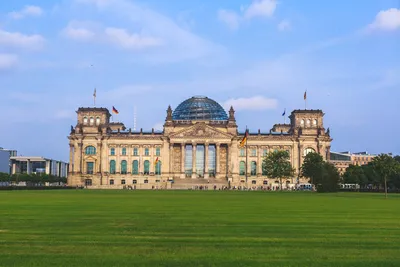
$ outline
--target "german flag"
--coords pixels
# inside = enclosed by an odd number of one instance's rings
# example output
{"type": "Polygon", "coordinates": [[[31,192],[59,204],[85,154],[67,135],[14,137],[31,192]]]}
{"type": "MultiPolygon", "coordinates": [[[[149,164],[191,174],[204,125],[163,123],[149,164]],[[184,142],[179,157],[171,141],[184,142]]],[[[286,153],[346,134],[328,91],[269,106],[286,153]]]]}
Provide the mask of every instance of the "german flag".
{"type": "Polygon", "coordinates": [[[154,163],[154,165],[157,165],[158,161],[159,163],[159,158],[157,157],[154,163]]]}
{"type": "Polygon", "coordinates": [[[248,136],[248,131],[247,128],[244,136],[240,143],[240,147],[244,147],[246,144],[246,143],[248,136]]]}
{"type": "Polygon", "coordinates": [[[112,108],[112,112],[115,114],[119,114],[119,111],[113,106],[112,108]]]}
{"type": "Polygon", "coordinates": [[[307,91],[305,91],[304,94],[304,100],[308,99],[307,98],[307,91]]]}

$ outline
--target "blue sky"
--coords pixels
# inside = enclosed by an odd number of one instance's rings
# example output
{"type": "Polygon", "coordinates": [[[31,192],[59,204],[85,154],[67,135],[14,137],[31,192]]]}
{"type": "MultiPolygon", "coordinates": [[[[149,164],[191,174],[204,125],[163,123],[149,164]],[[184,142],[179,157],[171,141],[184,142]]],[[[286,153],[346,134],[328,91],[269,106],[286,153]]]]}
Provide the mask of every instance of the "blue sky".
{"type": "Polygon", "coordinates": [[[283,123],[282,111],[304,108],[303,93],[308,92],[308,108],[321,109],[325,112],[325,126],[330,128],[333,139],[332,150],[339,151],[400,152],[398,113],[400,93],[400,3],[396,0],[339,0],[335,1],[261,0],[222,0],[218,1],[188,0],[159,1],[151,0],[83,0],[37,1],[16,0],[2,2],[0,7],[0,120],[2,127],[0,134],[0,146],[18,150],[21,155],[39,155],[68,161],[68,139],[70,125],[76,125],[76,111],[79,106],[93,106],[93,88],[97,88],[97,105],[110,108],[114,105],[120,112],[119,118],[128,128],[133,127],[134,107],[137,111],[137,128],[148,130],[162,126],[169,103],[174,108],[185,99],[194,95],[207,95],[227,107],[232,104],[236,110],[236,117],[241,131],[247,125],[253,131],[268,131],[274,123],[283,123]]]}

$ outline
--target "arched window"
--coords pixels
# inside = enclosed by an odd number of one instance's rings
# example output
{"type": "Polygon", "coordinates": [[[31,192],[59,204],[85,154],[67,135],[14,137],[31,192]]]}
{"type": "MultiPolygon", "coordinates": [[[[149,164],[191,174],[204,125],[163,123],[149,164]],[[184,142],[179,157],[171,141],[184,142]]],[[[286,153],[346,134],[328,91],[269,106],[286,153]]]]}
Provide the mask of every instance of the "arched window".
{"type": "Polygon", "coordinates": [[[309,153],[315,153],[315,150],[312,148],[306,148],[304,151],[303,155],[305,156],[309,153]]]}
{"type": "Polygon", "coordinates": [[[150,173],[150,164],[149,160],[145,160],[144,163],[144,174],[148,174],[147,175],[150,173]]]}
{"type": "Polygon", "coordinates": [[[94,123],[94,118],[92,117],[90,117],[90,122],[89,120],[90,125],[93,125],[94,123]]]}
{"type": "Polygon", "coordinates": [[[245,163],[244,161],[241,161],[239,167],[239,175],[245,175],[246,170],[245,163]]]}
{"type": "Polygon", "coordinates": [[[315,118],[313,121],[313,125],[316,126],[317,126],[317,120],[315,118]]]}
{"type": "Polygon", "coordinates": [[[83,123],[85,126],[88,122],[88,119],[89,118],[85,117],[83,119],[83,123]]]}
{"type": "Polygon", "coordinates": [[[96,125],[100,125],[100,117],[96,117],[96,125]]]}
{"type": "Polygon", "coordinates": [[[125,185],[126,184],[126,180],[124,179],[122,179],[121,182],[122,185],[125,185]]]}
{"type": "Polygon", "coordinates": [[[304,126],[305,121],[302,119],[301,122],[301,126],[304,126]]]}
{"type": "Polygon", "coordinates": [[[88,155],[95,155],[96,153],[96,148],[93,146],[87,146],[85,149],[85,154],[88,155]]]}
{"type": "Polygon", "coordinates": [[[251,176],[253,176],[257,175],[257,163],[254,161],[252,161],[251,164],[251,176]]]}
{"type": "Polygon", "coordinates": [[[264,180],[263,183],[264,185],[268,185],[268,181],[266,180],[264,180]]]}
{"type": "Polygon", "coordinates": [[[122,160],[121,163],[121,174],[127,174],[127,162],[126,160],[122,160]]]}
{"type": "Polygon", "coordinates": [[[116,164],[115,160],[111,160],[110,163],[110,174],[115,174],[116,172],[116,164]]]}
{"type": "Polygon", "coordinates": [[[110,155],[115,155],[115,148],[111,148],[110,151],[110,155]]]}
{"type": "Polygon", "coordinates": [[[256,180],[252,180],[252,184],[256,184],[257,183],[256,180]]]}
{"type": "Polygon", "coordinates": [[[133,174],[137,175],[139,172],[138,160],[134,160],[132,164],[132,174],[133,174]]]}
{"type": "Polygon", "coordinates": [[[122,153],[121,151],[122,155],[124,155],[125,156],[127,152],[126,148],[124,148],[126,147],[122,148],[122,153]]]}
{"type": "Polygon", "coordinates": [[[155,166],[155,174],[157,175],[161,175],[161,161],[157,161],[156,165],[155,166]]]}
{"type": "Polygon", "coordinates": [[[132,182],[133,184],[137,184],[137,180],[133,180],[132,182]]]}
{"type": "Polygon", "coordinates": [[[110,181],[110,185],[114,185],[114,180],[112,178],[110,181]]]}
{"type": "Polygon", "coordinates": [[[308,118],[306,122],[307,126],[310,126],[311,122],[308,118]]]}

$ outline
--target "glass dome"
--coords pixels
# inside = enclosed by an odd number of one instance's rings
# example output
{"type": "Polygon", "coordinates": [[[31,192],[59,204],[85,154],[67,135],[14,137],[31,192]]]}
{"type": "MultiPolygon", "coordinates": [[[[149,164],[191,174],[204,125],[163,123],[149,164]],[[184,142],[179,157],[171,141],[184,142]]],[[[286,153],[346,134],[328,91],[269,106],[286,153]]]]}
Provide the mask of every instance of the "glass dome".
{"type": "Polygon", "coordinates": [[[188,99],[179,104],[177,108],[173,112],[172,116],[174,120],[205,120],[224,121],[228,120],[227,114],[220,104],[213,100],[207,97],[201,96],[195,96],[188,99]]]}

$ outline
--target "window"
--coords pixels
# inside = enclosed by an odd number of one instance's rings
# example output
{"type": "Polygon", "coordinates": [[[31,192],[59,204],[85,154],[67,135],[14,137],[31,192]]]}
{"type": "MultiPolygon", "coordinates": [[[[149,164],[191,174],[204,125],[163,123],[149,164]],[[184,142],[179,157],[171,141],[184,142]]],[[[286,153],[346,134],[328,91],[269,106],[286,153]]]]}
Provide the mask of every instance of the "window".
{"type": "Polygon", "coordinates": [[[134,156],[138,156],[138,149],[136,146],[133,150],[133,154],[134,156]]]}
{"type": "Polygon", "coordinates": [[[116,164],[115,160],[111,160],[110,163],[110,174],[115,174],[116,172],[116,164]]]}
{"type": "Polygon", "coordinates": [[[127,174],[127,162],[126,160],[122,160],[121,163],[121,174],[127,174]]]}
{"type": "Polygon", "coordinates": [[[156,149],[156,156],[160,156],[160,149],[158,146],[156,149]]]}
{"type": "Polygon", "coordinates": [[[149,148],[145,148],[145,156],[149,156],[149,148]]]}
{"type": "Polygon", "coordinates": [[[257,149],[252,149],[251,152],[251,156],[253,157],[257,156],[257,149]]]}
{"type": "Polygon", "coordinates": [[[121,184],[124,185],[126,184],[126,180],[124,178],[122,181],[121,179],[121,184]]]}
{"type": "Polygon", "coordinates": [[[309,125],[310,127],[310,123],[311,123],[309,119],[308,118],[306,122],[308,127],[309,125]]]}
{"type": "Polygon", "coordinates": [[[256,184],[256,180],[252,180],[252,184],[256,184]]]}
{"type": "Polygon", "coordinates": [[[100,125],[100,118],[98,117],[96,117],[96,125],[100,125]]]}
{"type": "Polygon", "coordinates": [[[239,175],[245,175],[245,171],[246,167],[245,166],[245,162],[243,161],[241,161],[239,167],[239,175]]]}
{"type": "Polygon", "coordinates": [[[254,161],[252,161],[251,164],[251,176],[255,176],[257,173],[257,163],[254,161]]]}
{"type": "Polygon", "coordinates": [[[147,176],[150,172],[149,173],[150,168],[150,164],[149,160],[145,160],[144,163],[144,172],[145,176],[147,173],[147,176]]]}
{"type": "Polygon", "coordinates": [[[316,126],[317,126],[317,120],[315,118],[313,121],[313,125],[316,126]]]}
{"type": "Polygon", "coordinates": [[[268,154],[268,150],[267,149],[263,149],[263,156],[267,156],[268,154]]]}
{"type": "Polygon", "coordinates": [[[240,150],[240,156],[245,156],[245,150],[246,149],[242,148],[240,150]]]}
{"type": "Polygon", "coordinates": [[[85,186],[91,186],[92,184],[92,179],[85,179],[85,186]]]}
{"type": "Polygon", "coordinates": [[[94,170],[94,162],[87,162],[86,165],[86,173],[89,174],[93,174],[94,170]]]}
{"type": "Polygon", "coordinates": [[[134,160],[132,164],[132,174],[133,174],[137,175],[139,172],[138,164],[138,160],[134,160]]]}
{"type": "Polygon", "coordinates": [[[122,147],[122,152],[120,153],[123,153],[121,154],[125,156],[127,151],[126,150],[125,146],[123,149],[122,147]]]}
{"type": "Polygon", "coordinates": [[[84,117],[83,122],[83,123],[85,126],[88,122],[88,118],[86,117],[84,117]]]}
{"type": "Polygon", "coordinates": [[[155,166],[155,174],[157,175],[161,175],[161,161],[157,161],[156,165],[155,166]]]}
{"type": "Polygon", "coordinates": [[[132,182],[133,184],[137,184],[137,180],[133,180],[132,182]]]}
{"type": "Polygon", "coordinates": [[[147,178],[145,181],[144,179],[144,183],[147,184],[148,182],[147,178]]]}
{"type": "Polygon", "coordinates": [[[96,148],[93,146],[87,146],[85,149],[85,154],[88,155],[95,155],[96,153],[96,148]]]}
{"type": "Polygon", "coordinates": [[[110,155],[115,155],[115,148],[111,148],[110,151],[110,155]]]}
{"type": "Polygon", "coordinates": [[[305,121],[302,119],[301,122],[301,126],[304,126],[305,121]]]}
{"type": "Polygon", "coordinates": [[[312,148],[306,148],[304,151],[303,155],[305,156],[309,153],[315,153],[315,150],[312,148]]]}
{"type": "Polygon", "coordinates": [[[264,160],[262,163],[262,174],[263,176],[267,176],[267,171],[265,167],[266,166],[264,160]]]}
{"type": "Polygon", "coordinates": [[[110,185],[114,185],[114,180],[112,178],[110,181],[110,185]]]}
{"type": "Polygon", "coordinates": [[[266,181],[265,179],[263,182],[264,185],[267,185],[268,183],[267,179],[266,181]]]}
{"type": "Polygon", "coordinates": [[[94,118],[92,117],[90,117],[90,122],[89,120],[90,125],[93,125],[94,123],[94,118]]]}

